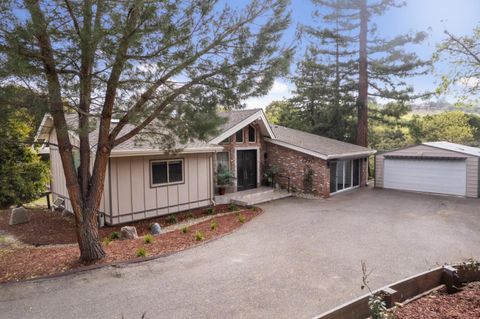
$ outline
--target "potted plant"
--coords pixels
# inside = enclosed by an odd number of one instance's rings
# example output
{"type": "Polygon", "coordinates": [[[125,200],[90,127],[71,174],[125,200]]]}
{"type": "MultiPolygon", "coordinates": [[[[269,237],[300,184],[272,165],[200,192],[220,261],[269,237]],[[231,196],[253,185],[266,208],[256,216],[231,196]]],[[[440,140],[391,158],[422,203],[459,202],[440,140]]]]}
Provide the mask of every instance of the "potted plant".
{"type": "Polygon", "coordinates": [[[235,178],[233,174],[230,170],[223,166],[219,166],[217,172],[217,184],[219,195],[224,195],[227,186],[231,186],[233,183],[234,178],[235,178]]]}
{"type": "Polygon", "coordinates": [[[275,165],[271,165],[271,166],[266,167],[264,174],[264,179],[267,186],[275,186],[273,185],[275,178],[275,177],[279,172],[280,171],[279,167],[275,165]]]}

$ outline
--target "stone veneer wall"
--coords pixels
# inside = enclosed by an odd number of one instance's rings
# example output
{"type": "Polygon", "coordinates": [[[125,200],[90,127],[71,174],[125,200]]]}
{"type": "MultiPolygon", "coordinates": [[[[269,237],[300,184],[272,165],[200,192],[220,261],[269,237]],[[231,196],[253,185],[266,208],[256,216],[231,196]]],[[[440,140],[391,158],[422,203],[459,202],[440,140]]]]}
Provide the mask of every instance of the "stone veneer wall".
{"type": "MultiPolygon", "coordinates": [[[[330,174],[326,161],[318,158],[271,143],[267,143],[266,147],[268,155],[267,159],[268,165],[276,165],[280,170],[280,174],[290,177],[290,186],[297,190],[304,192],[304,176],[309,167],[313,170],[313,174],[312,193],[316,195],[320,195],[325,197],[329,197],[330,181],[330,174]]],[[[278,183],[283,187],[287,186],[287,178],[279,178],[278,183]]]]}

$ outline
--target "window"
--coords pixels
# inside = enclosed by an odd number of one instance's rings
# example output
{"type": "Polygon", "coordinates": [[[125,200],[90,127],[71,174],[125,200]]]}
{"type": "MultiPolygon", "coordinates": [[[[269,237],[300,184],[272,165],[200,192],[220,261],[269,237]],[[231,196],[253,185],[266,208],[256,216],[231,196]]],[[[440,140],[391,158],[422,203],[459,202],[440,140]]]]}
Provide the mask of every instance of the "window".
{"type": "Polygon", "coordinates": [[[256,140],[256,131],[254,127],[250,125],[248,128],[248,141],[251,142],[255,142],[256,140]]]}
{"type": "Polygon", "coordinates": [[[151,186],[157,186],[182,183],[183,181],[183,159],[178,159],[174,160],[160,161],[151,161],[151,186]]]}
{"type": "Polygon", "coordinates": [[[329,163],[330,171],[330,192],[334,193],[341,190],[359,186],[360,172],[360,162],[359,158],[354,160],[342,160],[334,161],[329,163]]]}
{"type": "Polygon", "coordinates": [[[228,169],[229,169],[229,153],[227,152],[221,152],[217,153],[217,170],[221,167],[228,169]]]}
{"type": "Polygon", "coordinates": [[[236,142],[239,143],[243,143],[244,139],[243,138],[243,129],[242,129],[236,132],[236,142]]]}

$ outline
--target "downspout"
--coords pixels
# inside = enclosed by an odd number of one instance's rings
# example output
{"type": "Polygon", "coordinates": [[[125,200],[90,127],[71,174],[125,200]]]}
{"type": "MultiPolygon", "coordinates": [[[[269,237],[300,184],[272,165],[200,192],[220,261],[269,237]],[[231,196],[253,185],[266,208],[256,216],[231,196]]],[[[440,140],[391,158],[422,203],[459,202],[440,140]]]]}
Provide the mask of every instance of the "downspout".
{"type": "Polygon", "coordinates": [[[113,218],[112,201],[112,194],[111,173],[111,157],[109,157],[108,162],[108,167],[109,185],[109,197],[110,219],[110,225],[114,224],[113,223],[113,218]]]}
{"type": "MultiPolygon", "coordinates": [[[[213,171],[213,156],[211,155],[210,158],[209,173],[211,177],[209,180],[209,184],[211,194],[210,197],[210,201],[212,206],[216,206],[216,203],[214,199],[214,193],[213,178],[214,180],[213,171]]],[[[212,154],[217,154],[215,150],[215,153],[212,154]]],[[[211,154],[213,153],[209,153],[211,154]]]]}

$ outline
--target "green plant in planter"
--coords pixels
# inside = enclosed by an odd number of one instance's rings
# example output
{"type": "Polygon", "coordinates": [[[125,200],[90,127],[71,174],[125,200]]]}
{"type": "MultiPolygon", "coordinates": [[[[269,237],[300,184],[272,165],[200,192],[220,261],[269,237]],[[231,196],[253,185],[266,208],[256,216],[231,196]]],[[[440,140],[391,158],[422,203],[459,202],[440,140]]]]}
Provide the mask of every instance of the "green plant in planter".
{"type": "Polygon", "coordinates": [[[181,230],[182,232],[182,233],[186,234],[189,230],[190,229],[186,226],[184,226],[184,228],[183,226],[181,230]]]}
{"type": "Polygon", "coordinates": [[[166,217],[165,220],[167,223],[171,225],[172,224],[178,223],[177,222],[177,217],[173,215],[170,215],[166,217]]]}
{"type": "Polygon", "coordinates": [[[217,186],[219,189],[220,196],[225,194],[225,188],[232,185],[235,178],[233,173],[227,168],[223,166],[219,166],[216,174],[217,186]]]}
{"type": "Polygon", "coordinates": [[[145,257],[147,256],[147,252],[145,248],[142,247],[140,248],[136,251],[136,256],[139,257],[145,257]]]}
{"type": "Polygon", "coordinates": [[[145,244],[149,244],[153,242],[154,240],[154,236],[150,234],[148,234],[144,236],[144,242],[145,244]]]}
{"type": "Polygon", "coordinates": [[[110,234],[109,239],[112,240],[119,239],[120,237],[120,233],[116,231],[114,231],[110,234]]]}
{"type": "Polygon", "coordinates": [[[196,231],[195,236],[195,237],[197,241],[201,241],[204,240],[204,236],[202,232],[198,231],[196,231]]]}

